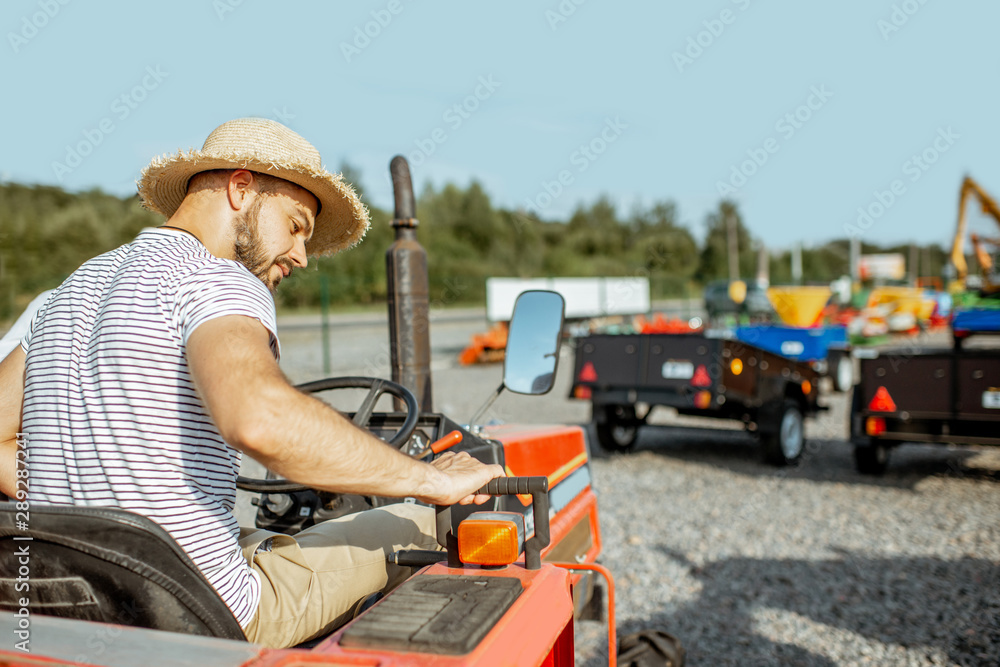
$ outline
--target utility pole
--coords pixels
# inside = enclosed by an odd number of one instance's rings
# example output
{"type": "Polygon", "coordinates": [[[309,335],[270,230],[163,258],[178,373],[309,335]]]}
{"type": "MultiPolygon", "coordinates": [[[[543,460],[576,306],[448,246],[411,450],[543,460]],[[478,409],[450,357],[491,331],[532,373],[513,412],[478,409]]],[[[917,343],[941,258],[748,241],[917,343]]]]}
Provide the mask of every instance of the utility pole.
{"type": "Polygon", "coordinates": [[[802,279],[802,247],[801,242],[796,242],[793,247],[791,257],[791,267],[792,281],[794,285],[801,285],[802,279]]]}
{"type": "Polygon", "coordinates": [[[765,245],[761,243],[758,248],[757,267],[757,271],[756,280],[757,284],[766,287],[769,285],[769,254],[765,245]]]}
{"type": "Polygon", "coordinates": [[[860,289],[860,284],[861,280],[860,273],[860,252],[861,250],[860,239],[855,236],[850,239],[849,262],[849,271],[852,284],[852,291],[855,292],[860,289]]]}
{"type": "Polygon", "coordinates": [[[739,281],[738,247],[737,222],[736,217],[731,211],[727,215],[728,249],[728,262],[729,282],[739,281]]]}

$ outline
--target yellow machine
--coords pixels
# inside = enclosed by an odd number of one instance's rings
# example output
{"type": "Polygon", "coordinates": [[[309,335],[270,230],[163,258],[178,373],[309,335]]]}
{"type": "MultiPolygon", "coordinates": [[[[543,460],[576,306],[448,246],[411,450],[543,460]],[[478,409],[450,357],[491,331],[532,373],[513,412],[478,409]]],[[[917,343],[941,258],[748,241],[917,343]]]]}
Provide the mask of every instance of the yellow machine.
{"type": "MultiPolygon", "coordinates": [[[[968,275],[968,267],[964,253],[966,218],[966,202],[970,196],[975,195],[979,201],[983,212],[992,216],[1000,226],[1000,207],[992,197],[987,193],[970,177],[966,176],[963,181],[960,192],[958,220],[951,253],[951,261],[956,271],[955,280],[949,287],[949,291],[956,292],[966,289],[966,279],[968,275]]],[[[1000,245],[1000,239],[991,239],[972,234],[970,238],[979,264],[983,282],[982,292],[989,294],[1000,292],[1000,284],[991,281],[993,262],[991,255],[985,248],[984,244],[1000,245]]]]}

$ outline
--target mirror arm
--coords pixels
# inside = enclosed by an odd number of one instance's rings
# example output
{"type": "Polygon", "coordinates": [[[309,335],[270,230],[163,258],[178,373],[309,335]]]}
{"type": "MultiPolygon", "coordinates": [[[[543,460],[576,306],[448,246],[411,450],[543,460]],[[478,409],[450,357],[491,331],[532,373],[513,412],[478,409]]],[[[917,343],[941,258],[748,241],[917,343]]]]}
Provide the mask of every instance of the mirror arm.
{"type": "Polygon", "coordinates": [[[478,423],[478,421],[493,404],[505,388],[505,384],[502,382],[481,408],[477,411],[469,422],[470,425],[474,425],[478,423]]]}

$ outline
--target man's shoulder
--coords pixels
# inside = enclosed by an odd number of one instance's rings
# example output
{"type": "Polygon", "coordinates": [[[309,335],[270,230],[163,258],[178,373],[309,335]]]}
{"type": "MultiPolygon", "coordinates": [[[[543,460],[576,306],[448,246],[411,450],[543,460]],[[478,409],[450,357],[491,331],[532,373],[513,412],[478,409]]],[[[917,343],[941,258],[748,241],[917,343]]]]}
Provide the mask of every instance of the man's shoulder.
{"type": "Polygon", "coordinates": [[[209,289],[214,287],[223,288],[235,288],[265,295],[270,298],[270,294],[263,282],[241,264],[233,260],[218,258],[210,255],[206,257],[199,256],[186,265],[185,270],[177,274],[178,282],[182,285],[199,288],[209,289]]]}
{"type": "Polygon", "coordinates": [[[158,228],[150,228],[142,231],[130,245],[130,250],[148,261],[155,271],[166,274],[178,284],[193,285],[202,282],[214,283],[221,281],[254,286],[254,281],[267,291],[265,286],[242,265],[235,261],[214,256],[198,241],[182,232],[175,232],[158,228]]]}

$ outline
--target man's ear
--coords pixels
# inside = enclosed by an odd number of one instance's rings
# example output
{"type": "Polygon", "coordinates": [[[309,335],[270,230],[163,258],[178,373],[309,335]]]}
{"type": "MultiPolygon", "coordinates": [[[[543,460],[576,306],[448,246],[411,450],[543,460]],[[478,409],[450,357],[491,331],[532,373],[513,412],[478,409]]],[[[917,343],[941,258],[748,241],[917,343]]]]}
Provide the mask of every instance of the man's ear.
{"type": "Polygon", "coordinates": [[[235,211],[240,211],[249,201],[252,194],[250,186],[253,182],[253,175],[249,170],[240,169],[232,172],[227,185],[227,195],[230,206],[235,211]]]}

